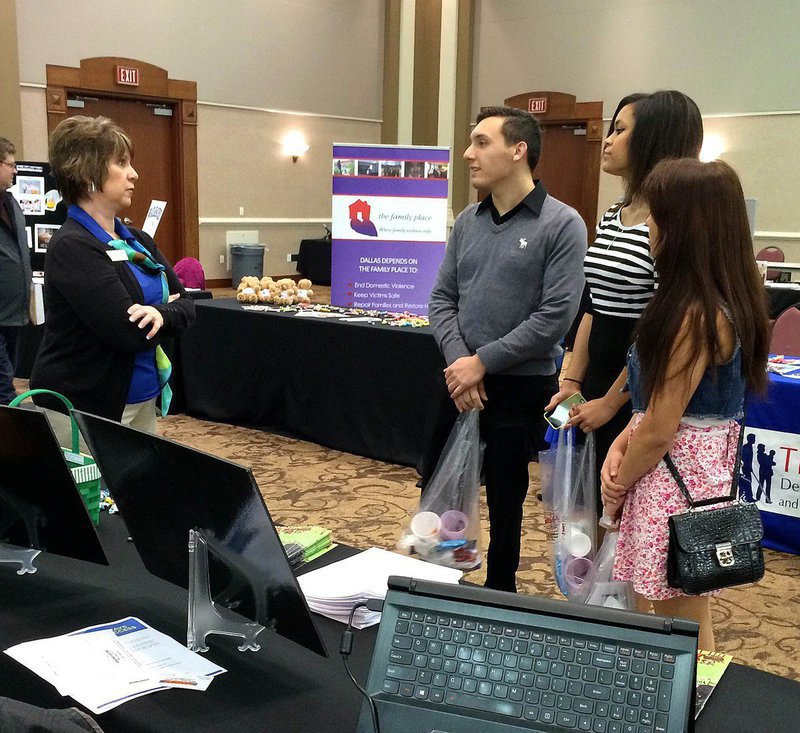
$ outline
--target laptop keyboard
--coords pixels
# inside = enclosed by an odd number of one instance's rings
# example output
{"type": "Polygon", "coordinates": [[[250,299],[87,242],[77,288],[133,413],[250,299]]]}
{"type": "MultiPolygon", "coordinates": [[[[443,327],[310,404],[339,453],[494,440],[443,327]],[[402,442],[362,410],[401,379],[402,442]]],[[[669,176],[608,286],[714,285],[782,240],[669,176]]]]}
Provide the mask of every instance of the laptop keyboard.
{"type": "Polygon", "coordinates": [[[667,733],[676,656],[650,647],[608,642],[589,637],[515,625],[503,625],[476,618],[400,608],[385,666],[382,690],[386,695],[395,695],[451,710],[467,709],[501,716],[516,726],[547,727],[601,733],[667,733]]]}

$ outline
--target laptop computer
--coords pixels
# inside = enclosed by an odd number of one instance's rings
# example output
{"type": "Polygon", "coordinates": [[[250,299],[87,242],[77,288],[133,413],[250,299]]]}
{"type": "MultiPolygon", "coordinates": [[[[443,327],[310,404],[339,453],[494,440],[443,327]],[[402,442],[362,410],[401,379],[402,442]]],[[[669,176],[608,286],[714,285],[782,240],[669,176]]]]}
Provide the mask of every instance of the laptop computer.
{"type": "MultiPolygon", "coordinates": [[[[365,691],[374,703],[381,733],[508,733],[519,731],[590,731],[594,733],[682,733],[693,730],[698,625],[691,621],[501,592],[478,587],[451,585],[391,576],[365,691]]],[[[374,733],[369,702],[363,704],[357,733],[374,733]]]]}

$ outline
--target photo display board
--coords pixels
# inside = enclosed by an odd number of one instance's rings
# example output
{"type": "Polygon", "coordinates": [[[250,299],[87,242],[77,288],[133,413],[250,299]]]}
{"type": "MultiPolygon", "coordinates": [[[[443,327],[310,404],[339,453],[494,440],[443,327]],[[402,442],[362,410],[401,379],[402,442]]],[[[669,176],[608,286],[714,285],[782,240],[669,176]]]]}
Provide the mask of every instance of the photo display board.
{"type": "Polygon", "coordinates": [[[446,249],[450,148],[419,146],[364,145],[333,144],[331,301],[333,305],[373,310],[427,314],[428,300],[446,249]]]}
{"type": "Polygon", "coordinates": [[[8,190],[20,205],[25,218],[26,232],[33,270],[41,272],[44,268],[44,260],[49,241],[66,219],[67,207],[59,194],[55,180],[51,173],[49,162],[17,161],[17,170],[14,185],[8,190]]]}

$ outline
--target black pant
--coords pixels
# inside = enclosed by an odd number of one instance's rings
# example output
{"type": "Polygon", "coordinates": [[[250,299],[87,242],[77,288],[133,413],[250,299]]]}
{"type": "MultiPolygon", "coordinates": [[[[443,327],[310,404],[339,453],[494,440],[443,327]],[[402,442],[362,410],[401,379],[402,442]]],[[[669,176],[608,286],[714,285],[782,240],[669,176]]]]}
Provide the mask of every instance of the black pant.
{"type": "MultiPolygon", "coordinates": [[[[589,364],[581,389],[582,395],[588,400],[598,399],[605,395],[626,365],[627,352],[632,340],[636,320],[609,316],[596,312],[593,316],[592,328],[588,343],[589,364]]],[[[596,463],[595,478],[595,490],[598,518],[602,513],[602,506],[600,490],[600,473],[604,461],[613,442],[627,426],[632,416],[631,404],[628,402],[622,406],[609,422],[594,431],[596,463]]],[[[583,443],[582,433],[579,433],[579,444],[583,443]]]]}
{"type": "Polygon", "coordinates": [[[0,331],[0,404],[6,405],[17,396],[13,385],[17,356],[17,349],[18,339],[21,327],[1,326],[0,331]]]}
{"type": "MultiPolygon", "coordinates": [[[[487,375],[484,380],[487,396],[484,409],[480,415],[480,429],[485,448],[483,465],[490,525],[490,542],[487,554],[487,586],[495,589],[516,591],[515,576],[519,563],[523,507],[529,484],[528,464],[542,445],[546,425],[543,418],[544,407],[558,388],[556,374],[548,376],[521,376],[487,375]]],[[[443,385],[444,395],[440,414],[430,447],[420,467],[423,490],[431,475],[457,415],[455,406],[443,385]]]]}

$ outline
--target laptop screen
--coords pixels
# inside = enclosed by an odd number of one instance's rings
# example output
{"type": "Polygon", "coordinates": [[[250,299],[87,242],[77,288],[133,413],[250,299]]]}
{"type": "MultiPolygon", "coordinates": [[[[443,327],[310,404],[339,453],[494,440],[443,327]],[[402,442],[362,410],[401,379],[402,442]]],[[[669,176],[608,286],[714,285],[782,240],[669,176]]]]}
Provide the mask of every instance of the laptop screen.
{"type": "Polygon", "coordinates": [[[326,653],[252,473],[250,469],[161,437],[134,429],[106,419],[75,411],[74,415],[90,447],[145,566],[153,574],[180,586],[189,587],[188,547],[189,529],[200,529],[218,545],[228,561],[224,564],[215,560],[214,552],[209,552],[209,572],[213,600],[322,655],[326,653]],[[246,576],[255,586],[243,581],[246,576]]]}

